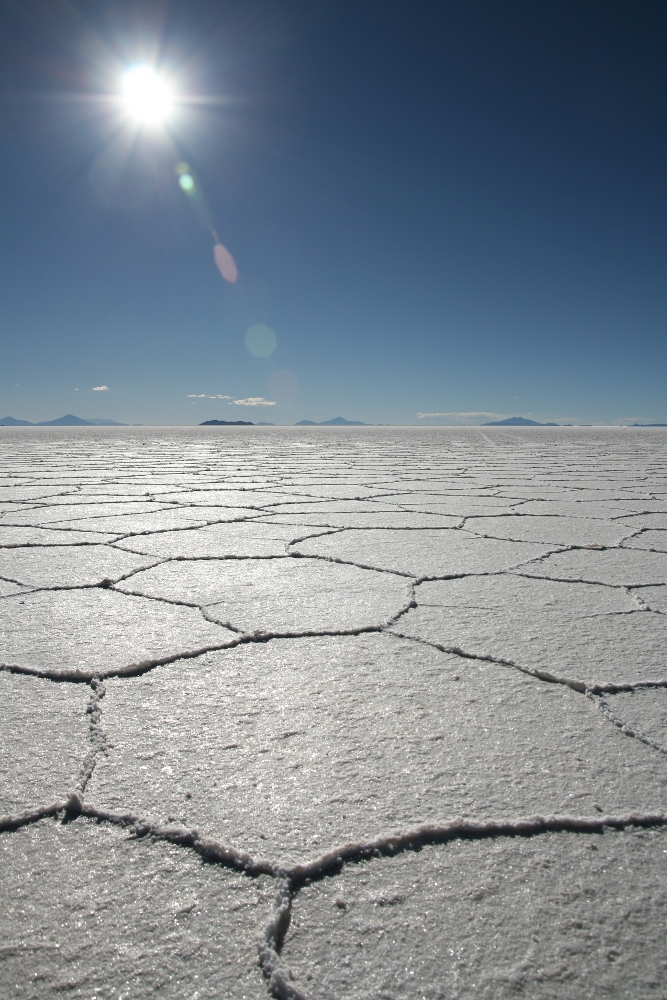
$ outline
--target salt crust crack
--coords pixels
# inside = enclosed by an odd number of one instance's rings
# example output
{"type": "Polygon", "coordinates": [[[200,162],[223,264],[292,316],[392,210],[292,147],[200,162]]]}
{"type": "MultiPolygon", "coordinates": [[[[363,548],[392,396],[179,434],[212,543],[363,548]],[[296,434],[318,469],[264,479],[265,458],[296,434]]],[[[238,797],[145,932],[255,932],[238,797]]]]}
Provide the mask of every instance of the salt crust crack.
{"type": "Polygon", "coordinates": [[[52,803],[17,815],[0,817],[0,832],[14,831],[41,820],[57,818],[70,823],[80,816],[125,828],[131,836],[152,838],[193,850],[209,863],[217,864],[252,877],[267,875],[276,880],[276,894],[273,909],[257,940],[259,965],[265,977],[270,994],[278,1000],[306,1000],[306,995],[294,985],[290,971],[281,960],[281,949],[290,924],[292,907],[301,886],[338,873],[343,866],[374,858],[388,857],[429,844],[445,844],[457,839],[479,840],[503,837],[533,837],[548,833],[565,832],[580,834],[604,833],[605,828],[618,830],[667,826],[667,814],[661,812],[590,816],[558,815],[500,818],[483,821],[456,819],[440,824],[427,824],[381,835],[369,841],[350,842],[329,850],[313,860],[285,867],[273,861],[254,858],[248,853],[201,834],[197,829],[162,823],[130,813],[117,813],[86,805],[80,792],[76,789],[63,801],[52,803]]]}

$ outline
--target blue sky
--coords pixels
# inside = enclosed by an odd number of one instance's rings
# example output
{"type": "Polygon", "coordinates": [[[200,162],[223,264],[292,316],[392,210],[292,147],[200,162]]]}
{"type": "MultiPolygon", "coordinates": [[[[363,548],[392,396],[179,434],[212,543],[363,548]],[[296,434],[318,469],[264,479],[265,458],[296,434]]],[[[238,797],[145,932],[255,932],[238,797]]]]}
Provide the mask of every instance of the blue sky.
{"type": "Polygon", "coordinates": [[[667,10],[663,2],[352,0],[269,0],[114,3],[89,0],[5,0],[0,10],[0,263],[2,267],[0,413],[36,421],[70,413],[142,423],[196,423],[209,418],[287,422],[343,416],[378,423],[475,423],[513,414],[566,422],[667,421],[665,115],[667,99],[667,10]],[[123,69],[144,62],[155,64],[186,99],[163,129],[137,129],[123,118],[119,93],[123,69]],[[215,267],[206,213],[239,267],[236,284],[225,282],[215,267]],[[248,331],[260,325],[276,333],[273,353],[259,357],[247,348],[248,331]],[[187,162],[206,209],[196,214],[178,182],[177,166],[187,162]]]}

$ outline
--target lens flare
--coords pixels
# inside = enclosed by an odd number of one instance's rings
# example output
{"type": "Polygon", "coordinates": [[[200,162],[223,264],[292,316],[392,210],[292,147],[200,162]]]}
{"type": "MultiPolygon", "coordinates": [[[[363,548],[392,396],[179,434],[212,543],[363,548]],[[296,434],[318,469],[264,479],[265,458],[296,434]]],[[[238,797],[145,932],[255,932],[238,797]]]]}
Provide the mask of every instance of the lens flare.
{"type": "Polygon", "coordinates": [[[235,283],[238,277],[238,270],[234,259],[225,246],[217,242],[214,246],[214,261],[222,277],[229,283],[235,283]]]}
{"type": "Polygon", "coordinates": [[[171,90],[167,83],[149,66],[143,65],[133,67],[126,71],[122,79],[122,88],[125,106],[129,114],[138,121],[147,124],[159,124],[167,118],[173,108],[173,98],[171,90]]]}
{"type": "Polygon", "coordinates": [[[271,328],[263,324],[259,324],[250,328],[247,332],[245,338],[245,343],[249,352],[256,357],[268,357],[273,353],[277,345],[276,335],[271,328]]]}

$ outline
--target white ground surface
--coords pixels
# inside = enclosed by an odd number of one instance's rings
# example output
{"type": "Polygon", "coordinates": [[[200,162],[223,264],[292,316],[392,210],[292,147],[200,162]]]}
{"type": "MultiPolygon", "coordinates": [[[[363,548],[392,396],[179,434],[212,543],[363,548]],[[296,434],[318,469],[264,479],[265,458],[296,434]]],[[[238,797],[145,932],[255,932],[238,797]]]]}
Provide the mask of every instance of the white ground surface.
{"type": "Polygon", "coordinates": [[[158,997],[425,1000],[452,998],[665,998],[667,992],[667,433],[659,430],[386,428],[1,429],[0,455],[0,997],[129,1000],[158,997]]]}

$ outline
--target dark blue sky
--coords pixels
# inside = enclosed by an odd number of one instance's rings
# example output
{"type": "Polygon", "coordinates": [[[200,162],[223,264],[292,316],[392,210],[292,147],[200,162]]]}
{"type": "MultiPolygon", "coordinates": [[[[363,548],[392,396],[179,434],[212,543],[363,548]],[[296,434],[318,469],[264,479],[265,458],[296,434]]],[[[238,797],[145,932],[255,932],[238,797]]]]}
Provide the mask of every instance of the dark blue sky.
{"type": "Polygon", "coordinates": [[[38,421],[68,412],[145,423],[194,423],[211,417],[285,423],[338,415],[377,423],[475,422],[516,413],[543,420],[667,421],[666,167],[667,7],[664,2],[512,0],[311,0],[147,2],[84,0],[3,0],[0,10],[1,413],[38,421]],[[118,92],[123,68],[152,59],[186,96],[218,100],[180,105],[165,134],[119,128],[118,92]],[[175,165],[189,163],[219,234],[239,265],[238,283],[225,284],[212,263],[212,240],[178,185],[175,165]],[[269,357],[254,357],[246,347],[247,330],[261,324],[275,331],[277,347],[269,357]],[[253,407],[232,402],[260,398],[278,405],[253,407]]]}

